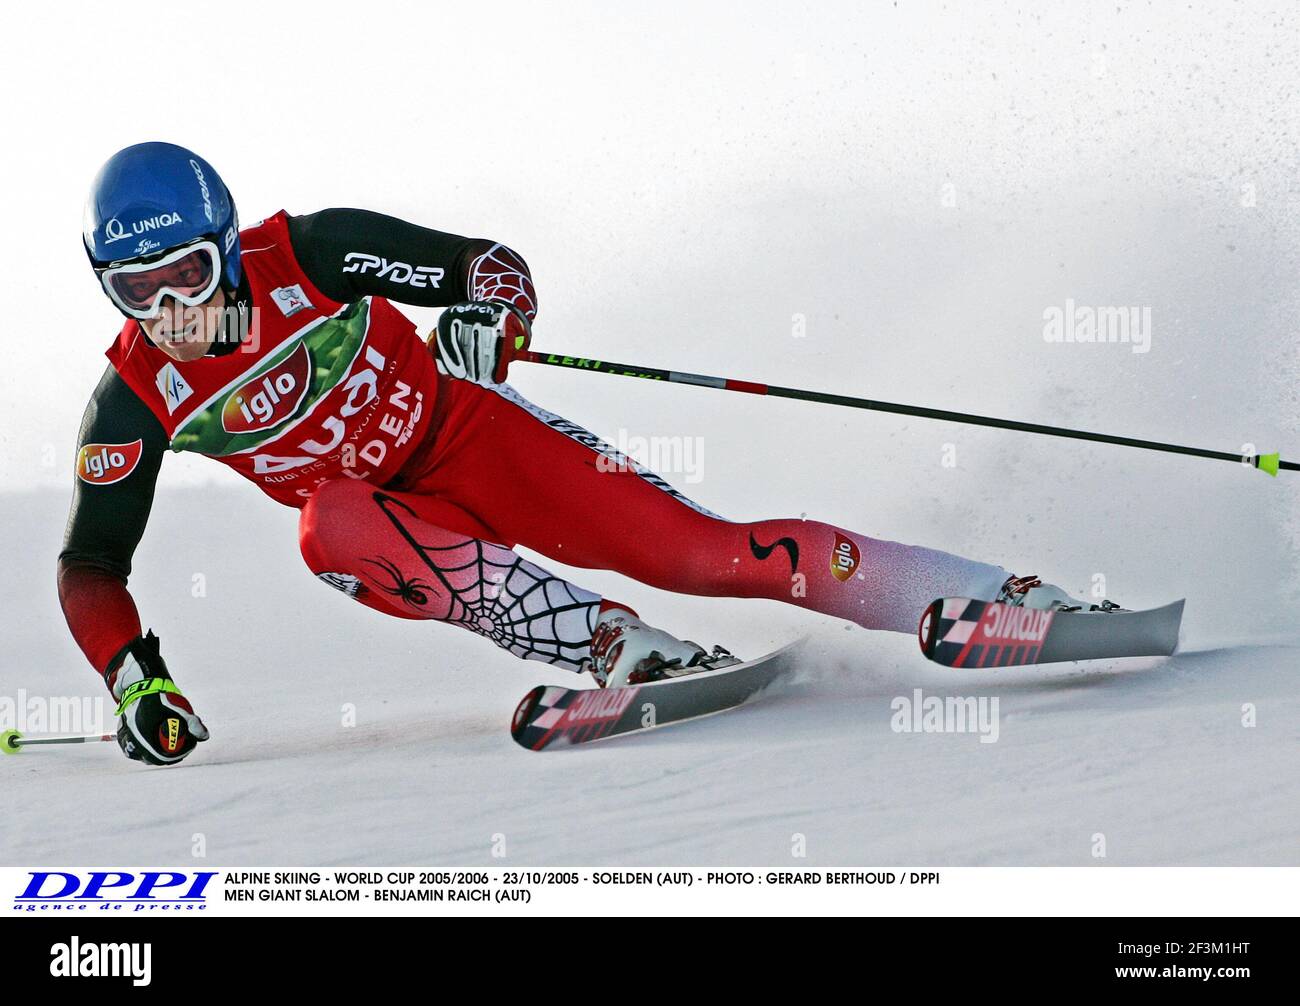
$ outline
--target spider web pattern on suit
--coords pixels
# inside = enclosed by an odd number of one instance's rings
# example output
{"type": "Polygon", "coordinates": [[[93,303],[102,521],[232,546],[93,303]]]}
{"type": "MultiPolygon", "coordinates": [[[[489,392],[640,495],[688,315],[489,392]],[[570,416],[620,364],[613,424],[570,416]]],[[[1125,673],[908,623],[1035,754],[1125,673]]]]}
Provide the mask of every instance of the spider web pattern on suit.
{"type": "Polygon", "coordinates": [[[378,491],[373,498],[430,572],[434,582],[404,578],[398,565],[383,557],[366,562],[393,581],[391,586],[380,583],[377,588],[397,597],[424,616],[461,625],[521,658],[542,661],[580,671],[595,626],[600,597],[553,575],[501,545],[447,532],[450,544],[421,543],[402,521],[402,513],[417,516],[405,503],[378,491]]]}
{"type": "Polygon", "coordinates": [[[520,256],[511,249],[498,243],[471,262],[467,286],[472,300],[490,300],[497,299],[509,301],[525,313],[530,320],[536,317],[537,309],[537,300],[535,288],[526,265],[520,256]]]}

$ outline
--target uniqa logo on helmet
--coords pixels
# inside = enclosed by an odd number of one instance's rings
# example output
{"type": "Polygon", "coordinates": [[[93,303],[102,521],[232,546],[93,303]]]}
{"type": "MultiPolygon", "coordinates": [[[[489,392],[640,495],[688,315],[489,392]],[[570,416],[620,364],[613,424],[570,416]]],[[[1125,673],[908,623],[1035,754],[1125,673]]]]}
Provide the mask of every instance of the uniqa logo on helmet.
{"type": "Polygon", "coordinates": [[[153,231],[183,223],[183,217],[177,212],[162,214],[136,221],[132,224],[129,232],[117,217],[108,219],[104,226],[105,236],[105,244],[109,244],[153,231]]]}

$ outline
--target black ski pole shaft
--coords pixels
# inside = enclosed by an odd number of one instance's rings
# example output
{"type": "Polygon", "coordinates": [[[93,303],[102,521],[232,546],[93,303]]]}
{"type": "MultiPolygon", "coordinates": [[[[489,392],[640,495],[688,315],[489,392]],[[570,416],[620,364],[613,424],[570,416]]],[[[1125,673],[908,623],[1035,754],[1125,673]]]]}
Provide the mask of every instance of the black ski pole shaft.
{"type": "Polygon", "coordinates": [[[1300,463],[1282,460],[1277,453],[1248,455],[1000,418],[764,384],[636,365],[631,365],[561,354],[527,351],[518,358],[528,362],[587,372],[596,372],[680,384],[686,384],[723,390],[842,406],[872,411],[1054,436],[1247,464],[1273,476],[1280,470],[1300,470],[1300,463]]]}

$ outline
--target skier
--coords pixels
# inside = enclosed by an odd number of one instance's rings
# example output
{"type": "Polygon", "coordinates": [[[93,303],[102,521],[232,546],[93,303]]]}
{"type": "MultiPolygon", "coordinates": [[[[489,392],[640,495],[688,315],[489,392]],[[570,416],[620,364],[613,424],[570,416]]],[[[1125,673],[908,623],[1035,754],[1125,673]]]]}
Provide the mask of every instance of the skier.
{"type": "Polygon", "coordinates": [[[163,765],[179,762],[210,734],[167,670],[154,632],[145,633],[126,585],[165,450],[198,452],[225,463],[280,503],[300,509],[300,548],[309,569],[325,583],[384,614],[460,624],[519,656],[590,673],[601,687],[617,686],[726,664],[726,650],[709,651],[644,622],[630,606],[560,579],[512,551],[517,543],[576,567],[614,570],[661,589],[698,595],[772,598],[876,628],[911,632],[928,601],[947,594],[1043,607],[1072,602],[1058,589],[992,565],[802,519],[731,522],[710,512],[576,424],[529,403],[505,382],[509,363],[529,345],[538,302],[529,269],[520,254],[497,241],[463,238],[364,210],[335,208],[297,217],[281,211],[241,232],[228,188],[206,159],[176,145],[155,142],[127,147],[108,160],[94,179],[84,218],[84,246],[104,292],[126,318],[82,420],[70,516],[58,565],[59,598],[72,634],[117,701],[119,745],[130,758],[163,765]],[[446,308],[426,344],[393,302],[446,308]]]}

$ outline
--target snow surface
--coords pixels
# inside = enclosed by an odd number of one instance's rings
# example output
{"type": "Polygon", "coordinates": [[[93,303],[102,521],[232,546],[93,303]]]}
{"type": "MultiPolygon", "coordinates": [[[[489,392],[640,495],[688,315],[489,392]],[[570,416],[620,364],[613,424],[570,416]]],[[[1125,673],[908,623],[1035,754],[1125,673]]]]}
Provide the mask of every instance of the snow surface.
{"type": "MultiPolygon", "coordinates": [[[[924,663],[911,637],[869,633],[772,603],[675,599],[640,587],[630,592],[662,622],[754,652],[811,630],[807,672],[749,707],[642,737],[534,754],[515,746],[506,729],[514,704],[534,682],[570,683],[567,673],[515,660],[452,627],[385,619],[314,582],[295,554],[293,514],[236,489],[162,493],[133,585],[176,675],[214,734],[180,769],[147,769],[128,762],[111,745],[31,751],[0,763],[7,812],[0,863],[185,863],[196,835],[203,835],[209,861],[221,864],[745,864],[787,862],[795,835],[806,836],[808,864],[1090,864],[1096,833],[1102,833],[1110,864],[1294,864],[1300,799],[1296,745],[1298,640],[1211,642],[1195,633],[1216,592],[1206,583],[1188,606],[1193,647],[1175,658],[989,672],[947,671],[924,663]],[[998,697],[998,741],[982,744],[976,734],[902,734],[891,730],[891,700],[923,694],[998,697]],[[1241,705],[1257,708],[1257,726],[1243,728],[1241,705]],[[356,706],[356,727],[340,726],[345,703],[356,706]],[[205,576],[206,597],[190,596],[194,575],[205,576]],[[491,857],[496,836],[504,836],[508,859],[491,857]]],[[[3,692],[95,696],[95,681],[68,640],[49,586],[63,500],[43,493],[4,498],[6,522],[26,528],[31,541],[5,579],[3,609],[16,614],[3,692]]]]}
{"type": "MultiPolygon", "coordinates": [[[[664,474],[710,509],[740,519],[806,514],[870,534],[948,549],[1086,592],[1103,576],[1105,594],[1134,607],[1186,597],[1186,651],[1172,659],[980,673],[942,671],[923,662],[913,638],[873,634],[772,602],[674,598],[606,573],[569,573],[677,633],[753,654],[811,633],[807,678],[748,708],[642,738],[534,755],[515,746],[506,729],[515,703],[534,683],[572,680],[446,627],[385,619],[312,580],[297,554],[295,517],[207,459],[170,456],[130,587],[213,737],[179,769],[142,769],[108,745],[47,750],[0,760],[0,864],[186,863],[200,834],[211,864],[1295,864],[1300,861],[1299,474],[1269,478],[1229,464],[610,377],[518,368],[511,380],[526,397],[607,437],[689,437],[702,468],[664,474]],[[918,686],[928,694],[998,697],[1000,735],[894,733],[889,704],[918,686]],[[789,859],[794,835],[806,836],[807,859],[789,859]]],[[[352,51],[354,67],[382,67],[383,92],[430,98],[379,102],[354,73],[316,74],[306,95],[282,49],[335,51],[338,18],[259,9],[222,84],[223,115],[194,117],[189,93],[156,94],[155,122],[220,166],[248,222],[276,210],[364,205],[442,229],[497,237],[524,252],[539,283],[537,348],[1240,451],[1248,444],[1300,457],[1300,249],[1295,154],[1300,145],[1292,7],[1028,7],[1011,1],[977,6],[829,4],[795,18],[783,7],[692,4],[682,12],[520,6],[493,17],[493,74],[476,46],[440,46],[437,81],[474,81],[472,95],[431,93],[429,40],[480,34],[481,10],[375,6],[352,51]],[[1045,343],[1044,310],[1075,304],[1150,307],[1151,348],[1045,343]],[[508,156],[442,157],[464,130],[469,98],[514,138],[508,156]],[[372,147],[348,157],[304,157],[302,137],[337,134],[339,122],[362,123],[372,147]]],[[[151,43],[107,6],[69,20],[55,7],[32,12],[0,79],[43,82],[41,103],[12,103],[0,114],[25,155],[0,164],[8,282],[5,394],[0,399],[2,697],[97,695],[98,683],[64,628],[53,584],[80,414],[120,320],[94,285],[77,242],[78,210],[94,168],[117,146],[144,139],[94,101],[104,54],[172,45],[166,9],[151,43]]]]}

